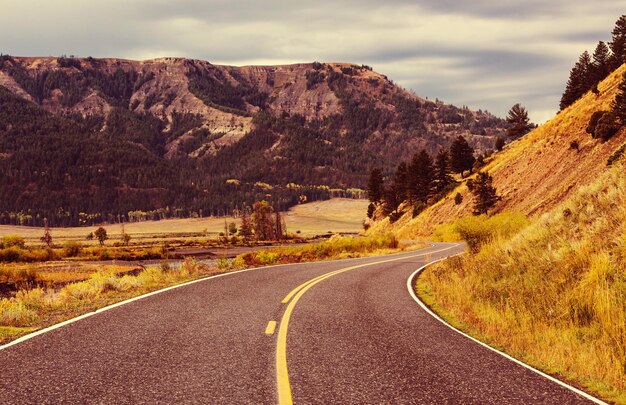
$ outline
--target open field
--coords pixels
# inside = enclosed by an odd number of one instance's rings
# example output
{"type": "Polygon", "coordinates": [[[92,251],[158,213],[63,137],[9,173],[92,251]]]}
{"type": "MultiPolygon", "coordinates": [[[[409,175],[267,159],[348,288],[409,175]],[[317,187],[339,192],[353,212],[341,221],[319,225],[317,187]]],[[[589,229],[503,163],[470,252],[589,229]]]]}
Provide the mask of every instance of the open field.
{"type": "MultiPolygon", "coordinates": [[[[360,232],[369,201],[361,199],[350,199],[338,198],[325,201],[315,202],[296,206],[292,208],[284,215],[288,233],[294,233],[299,230],[302,236],[312,236],[324,234],[329,232],[340,233],[360,232]]],[[[171,237],[206,237],[212,235],[216,237],[219,233],[224,231],[224,222],[234,222],[239,225],[241,219],[229,217],[208,217],[208,218],[174,219],[129,223],[125,223],[125,232],[132,236],[133,240],[149,238],[155,240],[171,237]]],[[[87,234],[95,230],[98,226],[87,226],[88,227],[55,228],[51,230],[55,243],[76,240],[84,241],[87,234]]],[[[0,237],[12,234],[23,236],[30,243],[39,242],[39,238],[43,235],[43,228],[5,225],[0,225],[0,237]]],[[[121,225],[117,224],[103,225],[111,239],[110,243],[114,242],[121,233],[121,225]]]]}

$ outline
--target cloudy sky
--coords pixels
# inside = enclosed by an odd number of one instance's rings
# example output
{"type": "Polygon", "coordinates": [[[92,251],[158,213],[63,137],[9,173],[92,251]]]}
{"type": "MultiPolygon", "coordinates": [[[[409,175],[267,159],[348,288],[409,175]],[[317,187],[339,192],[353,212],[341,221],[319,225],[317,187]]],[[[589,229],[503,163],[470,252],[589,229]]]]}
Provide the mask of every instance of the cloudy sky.
{"type": "Polygon", "coordinates": [[[164,56],[176,56],[203,59],[219,64],[243,65],[254,64],[279,64],[316,61],[342,61],[368,65],[419,95],[475,109],[483,108],[503,117],[512,104],[520,102],[528,108],[534,122],[543,122],[556,112],[569,71],[583,50],[593,51],[598,40],[608,41],[615,22],[625,10],[623,2],[612,0],[533,0],[519,1],[497,0],[354,0],[285,1],[281,0],[246,1],[242,0],[45,0],[0,0],[2,15],[0,27],[0,52],[23,56],[69,55],[145,59],[164,56]]]}

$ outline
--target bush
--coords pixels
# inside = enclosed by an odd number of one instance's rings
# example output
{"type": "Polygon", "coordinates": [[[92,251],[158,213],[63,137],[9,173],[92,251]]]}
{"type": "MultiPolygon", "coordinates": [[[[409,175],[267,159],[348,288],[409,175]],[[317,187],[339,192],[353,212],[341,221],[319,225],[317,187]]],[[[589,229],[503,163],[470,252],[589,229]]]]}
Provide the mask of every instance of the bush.
{"type": "Polygon", "coordinates": [[[427,205],[423,202],[419,201],[415,203],[412,208],[412,217],[414,218],[418,216],[423,210],[427,208],[427,205]]]}
{"type": "Polygon", "coordinates": [[[478,252],[481,246],[492,241],[498,237],[507,237],[519,231],[530,223],[525,215],[518,213],[501,213],[490,217],[485,215],[464,217],[460,219],[455,223],[454,228],[461,238],[466,241],[470,249],[474,252],[478,252]]]}
{"type": "Polygon", "coordinates": [[[607,166],[611,165],[617,161],[623,156],[626,151],[626,144],[624,144],[614,152],[607,160],[607,166]]]}
{"type": "Polygon", "coordinates": [[[619,131],[620,126],[615,115],[607,112],[600,117],[594,130],[593,134],[593,138],[599,138],[605,141],[609,139],[619,131]]]}
{"type": "Polygon", "coordinates": [[[69,241],[64,244],[63,249],[64,253],[66,257],[73,257],[78,256],[81,252],[83,247],[81,243],[72,241],[69,241]]]}
{"type": "Polygon", "coordinates": [[[592,114],[592,115],[588,125],[586,129],[586,132],[590,134],[595,138],[595,132],[598,122],[608,111],[597,111],[592,114]]]}
{"type": "Polygon", "coordinates": [[[14,246],[4,249],[0,249],[0,262],[13,262],[20,261],[23,257],[25,252],[24,250],[14,246]]]}
{"type": "Polygon", "coordinates": [[[455,205],[458,205],[462,203],[463,199],[462,195],[458,192],[457,192],[454,198],[454,201],[455,205]]]}
{"type": "Polygon", "coordinates": [[[0,243],[0,248],[5,248],[16,247],[22,249],[26,248],[25,247],[25,241],[23,237],[18,235],[8,235],[3,237],[0,243]]]}

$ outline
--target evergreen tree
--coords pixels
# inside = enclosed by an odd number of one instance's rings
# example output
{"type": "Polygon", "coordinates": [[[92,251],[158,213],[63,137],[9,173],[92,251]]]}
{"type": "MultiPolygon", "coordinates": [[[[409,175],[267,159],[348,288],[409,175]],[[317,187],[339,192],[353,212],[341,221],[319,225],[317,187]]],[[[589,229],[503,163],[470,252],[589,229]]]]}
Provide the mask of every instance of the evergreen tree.
{"type": "Polygon", "coordinates": [[[512,137],[517,138],[522,136],[529,132],[533,128],[532,124],[530,124],[527,110],[519,103],[516,103],[509,111],[506,119],[509,124],[511,124],[511,127],[507,129],[507,134],[512,137]]]}
{"type": "Polygon", "coordinates": [[[586,50],[580,57],[578,61],[572,69],[566,87],[561,99],[560,106],[561,110],[565,109],[576,101],[589,90],[594,86],[594,71],[589,53],[586,50]]]}
{"type": "Polygon", "coordinates": [[[241,220],[241,225],[239,229],[239,233],[244,240],[245,241],[249,240],[252,237],[253,233],[252,227],[251,220],[246,208],[244,208],[242,213],[241,220]]]}
{"type": "Polygon", "coordinates": [[[607,77],[611,70],[611,53],[607,45],[603,41],[599,41],[599,42],[594,52],[592,66],[594,83],[598,83],[607,77]]]}
{"type": "Polygon", "coordinates": [[[611,62],[612,60],[612,68],[616,69],[623,64],[626,63],[626,15],[622,15],[616,22],[616,24],[612,32],[612,40],[609,44],[612,52],[611,62]]]}
{"type": "Polygon", "coordinates": [[[622,126],[626,125],[626,72],[622,75],[622,80],[618,87],[618,91],[611,105],[611,111],[618,121],[622,126]]]}
{"type": "Polygon", "coordinates": [[[499,151],[501,151],[503,148],[505,144],[505,142],[504,138],[503,138],[499,136],[499,137],[496,138],[495,144],[495,148],[499,151]]]}
{"type": "Polygon", "coordinates": [[[406,163],[402,162],[398,167],[393,177],[390,185],[384,190],[384,204],[383,211],[385,215],[397,215],[399,206],[406,198],[408,171],[406,163]]]}
{"type": "Polygon", "coordinates": [[[464,137],[458,136],[452,144],[450,150],[451,167],[454,172],[462,174],[467,170],[471,171],[475,161],[473,148],[468,144],[464,137]]]}
{"type": "Polygon", "coordinates": [[[426,151],[422,149],[413,156],[409,169],[408,182],[408,196],[411,200],[426,203],[432,191],[434,178],[433,160],[426,151]]]}
{"type": "Polygon", "coordinates": [[[444,148],[441,148],[438,153],[435,159],[435,185],[437,192],[440,192],[454,181],[450,175],[450,160],[448,151],[444,148]]]}
{"type": "Polygon", "coordinates": [[[409,165],[405,162],[401,162],[398,166],[392,182],[398,192],[398,196],[401,202],[409,198],[409,194],[411,183],[411,178],[409,169],[409,165]]]}
{"type": "Polygon", "coordinates": [[[383,178],[381,170],[379,168],[375,168],[371,171],[367,187],[369,200],[374,203],[378,203],[383,197],[384,188],[383,185],[383,178]]]}
{"type": "Polygon", "coordinates": [[[283,221],[279,211],[277,210],[276,209],[275,216],[275,235],[277,240],[282,240],[284,236],[284,232],[283,221]]]}
{"type": "Polygon", "coordinates": [[[500,200],[500,198],[497,194],[495,189],[492,184],[493,178],[486,172],[479,172],[475,180],[470,179],[467,183],[468,188],[474,196],[474,215],[487,214],[489,210],[495,206],[496,202],[500,200]]]}
{"type": "Polygon", "coordinates": [[[374,203],[370,203],[368,206],[367,211],[367,217],[371,219],[373,216],[376,209],[376,207],[374,203]]]}

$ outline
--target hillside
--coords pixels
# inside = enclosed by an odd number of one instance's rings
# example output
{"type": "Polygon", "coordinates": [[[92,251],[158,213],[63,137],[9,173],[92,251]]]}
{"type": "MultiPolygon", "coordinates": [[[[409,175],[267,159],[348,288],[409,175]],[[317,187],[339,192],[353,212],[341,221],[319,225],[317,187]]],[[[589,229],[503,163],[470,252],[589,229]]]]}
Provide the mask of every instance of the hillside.
{"type": "Polygon", "coordinates": [[[40,225],[46,216],[54,226],[119,220],[135,210],[148,211],[152,217],[198,216],[231,211],[260,198],[270,198],[273,204],[284,208],[303,200],[327,199],[331,189],[363,188],[370,168],[379,166],[389,173],[399,159],[407,159],[421,147],[433,153],[461,134],[480,152],[492,148],[496,137],[504,132],[507,123],[483,111],[476,112],[425,99],[409,93],[369,67],[342,63],[316,63],[281,66],[220,66],[198,60],[167,58],[144,61],[84,58],[24,58],[1,55],[0,60],[0,170],[10,174],[0,186],[0,194],[8,196],[0,201],[0,223],[40,225]]]}
{"type": "MultiPolygon", "coordinates": [[[[607,169],[607,161],[626,141],[626,131],[622,130],[606,142],[591,137],[585,130],[593,113],[600,110],[608,110],[626,67],[622,66],[598,85],[599,95],[589,92],[554,118],[522,138],[506,146],[502,152],[494,154],[482,169],[493,176],[493,184],[502,198],[493,212],[516,211],[535,217],[548,211],[572,195],[582,186],[588,185],[607,169]],[[578,142],[578,150],[571,146],[573,142],[578,142]]],[[[471,214],[473,208],[472,197],[465,186],[461,185],[444,199],[421,213],[418,217],[414,218],[408,213],[391,226],[387,218],[373,226],[373,232],[394,229],[402,237],[426,236],[431,234],[437,226],[471,214]],[[464,197],[460,205],[456,205],[453,198],[457,191],[464,197]]]]}
{"type": "MultiPolygon", "coordinates": [[[[509,214],[501,214],[503,218],[491,217],[493,239],[482,237],[484,244],[477,254],[468,254],[427,270],[419,279],[418,288],[423,297],[450,321],[467,332],[551,374],[558,375],[599,394],[610,403],[626,404],[625,366],[626,362],[626,272],[626,180],[624,173],[626,160],[622,159],[588,185],[579,188],[561,204],[517,230],[511,228],[510,222],[515,219],[509,214]]],[[[466,227],[477,233],[481,232],[480,219],[473,217],[474,224],[466,227]]]]}

